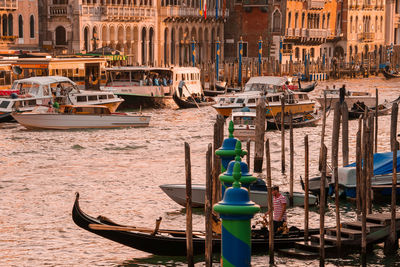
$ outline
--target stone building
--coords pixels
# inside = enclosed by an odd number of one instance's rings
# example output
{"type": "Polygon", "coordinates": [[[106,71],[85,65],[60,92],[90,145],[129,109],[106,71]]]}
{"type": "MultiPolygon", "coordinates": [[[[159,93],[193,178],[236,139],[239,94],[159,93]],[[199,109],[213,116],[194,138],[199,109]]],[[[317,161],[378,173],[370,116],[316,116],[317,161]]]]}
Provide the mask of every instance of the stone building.
{"type": "Polygon", "coordinates": [[[299,60],[304,61],[306,56],[313,60],[327,58],[325,59],[333,58],[333,50],[340,33],[336,30],[338,26],[337,22],[340,21],[340,10],[338,13],[338,4],[336,0],[324,1],[326,0],[309,0],[307,1],[278,1],[271,11],[271,23],[270,28],[273,35],[274,53],[276,58],[280,58],[284,62],[290,60],[297,61],[299,60]]]}
{"type": "Polygon", "coordinates": [[[361,60],[362,57],[366,58],[369,54],[375,57],[377,60],[382,61],[384,57],[385,33],[385,0],[344,0],[343,5],[342,12],[337,14],[341,16],[342,24],[340,28],[343,35],[341,39],[337,44],[335,50],[336,54],[346,59],[346,61],[361,60]]]}
{"type": "Polygon", "coordinates": [[[4,0],[0,2],[0,46],[1,54],[12,54],[14,50],[32,51],[36,51],[39,49],[38,12],[38,6],[36,1],[26,0],[4,0]]]}
{"type": "Polygon", "coordinates": [[[398,0],[386,0],[385,19],[385,41],[386,45],[400,45],[400,1],[398,0]]]}
{"type": "MultiPolygon", "coordinates": [[[[120,51],[127,55],[131,63],[137,65],[184,64],[190,61],[189,52],[190,40],[194,39],[196,43],[198,62],[212,60],[213,48],[212,44],[218,36],[223,39],[223,28],[222,9],[218,9],[219,19],[216,18],[216,0],[210,1],[207,13],[207,19],[200,15],[200,0],[41,0],[43,7],[41,17],[41,43],[45,49],[68,54],[93,51],[98,48],[107,46],[120,51]]],[[[218,0],[220,5],[222,7],[222,0],[218,0]]]]}
{"type": "Polygon", "coordinates": [[[243,58],[247,57],[251,58],[258,57],[258,43],[261,37],[263,42],[262,46],[264,52],[263,56],[266,56],[267,46],[268,45],[267,38],[269,33],[268,22],[268,4],[266,0],[234,0],[227,3],[230,14],[225,26],[225,59],[234,59],[238,58],[238,43],[242,36],[243,44],[243,58]]]}

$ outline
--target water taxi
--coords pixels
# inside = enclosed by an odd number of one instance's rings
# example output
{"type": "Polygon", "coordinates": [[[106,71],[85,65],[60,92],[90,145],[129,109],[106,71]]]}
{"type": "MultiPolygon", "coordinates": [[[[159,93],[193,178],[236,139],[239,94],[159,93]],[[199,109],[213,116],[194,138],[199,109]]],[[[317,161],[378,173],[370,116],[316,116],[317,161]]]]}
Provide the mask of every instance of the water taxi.
{"type": "Polygon", "coordinates": [[[75,129],[102,128],[140,127],[148,126],[150,121],[151,116],[140,114],[112,113],[107,106],[97,105],[65,105],[61,110],[54,110],[52,107],[38,106],[32,111],[23,113],[17,112],[12,113],[13,118],[20,124],[29,129],[54,129],[58,130],[75,129]]]}
{"type": "Polygon", "coordinates": [[[255,110],[251,110],[247,107],[245,107],[238,111],[233,111],[232,114],[232,119],[234,126],[234,134],[236,138],[243,141],[250,140],[255,141],[256,118],[256,112],[255,110]]]}
{"type": "Polygon", "coordinates": [[[139,66],[131,67],[117,67],[105,68],[107,80],[107,84],[101,88],[104,91],[112,92],[125,100],[121,107],[130,108],[136,108],[140,106],[144,107],[149,106],[163,106],[165,99],[171,99],[172,95],[176,92],[179,97],[187,97],[193,94],[201,95],[203,93],[200,81],[200,69],[193,67],[179,67],[163,68],[139,66]],[[181,80],[185,81],[186,88],[180,93],[178,87],[181,80]]]}
{"type": "Polygon", "coordinates": [[[287,77],[263,76],[259,77],[253,77],[245,84],[244,92],[235,94],[225,95],[217,98],[217,103],[213,106],[218,113],[226,117],[230,116],[233,110],[243,108],[241,107],[246,107],[255,109],[257,104],[258,99],[264,99],[266,104],[266,118],[272,118],[278,116],[282,112],[281,103],[281,99],[285,97],[285,107],[284,112],[294,114],[314,112],[315,106],[315,102],[309,99],[307,93],[295,91],[292,91],[286,87],[287,83],[287,77]]]}
{"type": "Polygon", "coordinates": [[[57,76],[45,76],[41,77],[33,77],[25,79],[17,80],[13,83],[11,90],[19,92],[0,98],[0,121],[6,121],[11,119],[11,112],[17,110],[22,112],[31,111],[38,105],[50,105],[50,103],[58,102],[61,105],[73,104],[74,105],[80,104],[103,105],[108,107],[113,113],[123,100],[111,93],[96,91],[84,91],[79,90],[76,84],[67,77],[57,76]]]}

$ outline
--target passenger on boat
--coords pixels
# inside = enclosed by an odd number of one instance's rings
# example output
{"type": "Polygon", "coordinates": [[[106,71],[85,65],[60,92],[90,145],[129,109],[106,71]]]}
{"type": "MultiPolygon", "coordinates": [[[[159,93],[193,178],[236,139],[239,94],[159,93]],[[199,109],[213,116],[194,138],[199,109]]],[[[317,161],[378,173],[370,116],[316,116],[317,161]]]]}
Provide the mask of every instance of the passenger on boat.
{"type": "Polygon", "coordinates": [[[159,85],[159,80],[157,76],[155,76],[154,79],[154,84],[155,86],[159,86],[160,84],[159,85]]]}
{"type": "Polygon", "coordinates": [[[285,231],[281,228],[285,228],[287,219],[286,214],[286,207],[287,205],[285,196],[281,195],[279,191],[279,186],[273,186],[272,188],[273,200],[273,212],[274,230],[274,234],[278,234],[285,231]]]}
{"type": "Polygon", "coordinates": [[[162,79],[162,84],[163,86],[167,86],[167,80],[164,76],[162,79]]]}

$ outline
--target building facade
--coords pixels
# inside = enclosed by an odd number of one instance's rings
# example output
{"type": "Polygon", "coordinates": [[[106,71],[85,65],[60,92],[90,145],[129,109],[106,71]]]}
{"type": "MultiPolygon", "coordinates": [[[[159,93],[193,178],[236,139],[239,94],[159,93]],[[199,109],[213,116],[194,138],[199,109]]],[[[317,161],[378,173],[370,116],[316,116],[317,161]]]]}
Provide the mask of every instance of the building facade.
{"type": "Polygon", "coordinates": [[[386,0],[385,18],[385,22],[386,26],[385,29],[385,41],[386,45],[400,45],[400,1],[398,0],[386,0]]]}
{"type": "Polygon", "coordinates": [[[346,59],[346,61],[351,62],[355,60],[360,60],[369,56],[374,56],[377,60],[382,61],[385,53],[384,49],[385,41],[385,0],[345,0],[343,3],[343,8],[341,13],[342,24],[340,29],[343,34],[341,41],[338,42],[336,49],[337,54],[346,59]]]}
{"type": "Polygon", "coordinates": [[[6,53],[10,53],[14,50],[35,51],[39,50],[38,6],[36,1],[26,0],[4,0],[0,2],[0,49],[4,51],[3,55],[7,50],[12,50],[6,53]]]}
{"type": "MultiPolygon", "coordinates": [[[[83,52],[87,53],[101,47],[110,47],[124,53],[132,64],[141,65],[188,64],[191,59],[189,49],[191,40],[195,40],[198,62],[212,60],[212,49],[210,45],[219,37],[223,40],[223,17],[229,13],[223,14],[221,7],[217,10],[217,1],[211,1],[207,10],[207,20],[200,13],[200,0],[40,0],[45,8],[41,11],[49,13],[41,15],[41,43],[45,49],[62,53],[70,54],[83,52]]],[[[218,0],[220,5],[222,7],[222,0],[218,0]]]]}

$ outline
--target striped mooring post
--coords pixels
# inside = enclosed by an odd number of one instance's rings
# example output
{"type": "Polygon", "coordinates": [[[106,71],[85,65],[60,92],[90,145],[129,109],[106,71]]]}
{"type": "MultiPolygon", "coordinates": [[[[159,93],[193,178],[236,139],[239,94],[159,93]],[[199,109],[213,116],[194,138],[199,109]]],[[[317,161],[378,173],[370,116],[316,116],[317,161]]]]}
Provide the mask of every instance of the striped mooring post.
{"type": "MultiPolygon", "coordinates": [[[[215,154],[221,158],[221,173],[223,173],[227,170],[229,162],[230,162],[235,159],[236,152],[235,151],[236,143],[239,139],[234,138],[233,134],[234,130],[233,121],[230,121],[229,124],[228,131],[229,129],[229,134],[228,138],[224,139],[222,146],[222,147],[215,151],[215,154]]],[[[227,186],[226,187],[224,183],[222,183],[222,198],[223,196],[225,191],[227,186]]],[[[246,151],[242,151],[241,157],[242,157],[248,153],[246,151]]]]}
{"type": "Polygon", "coordinates": [[[250,201],[248,190],[242,187],[240,183],[241,173],[241,167],[240,162],[235,162],[233,170],[233,175],[234,181],[232,187],[227,189],[222,200],[218,204],[214,205],[214,211],[218,212],[222,220],[222,244],[221,253],[222,266],[226,267],[229,266],[240,267],[251,266],[251,219],[260,209],[259,205],[254,204],[254,202],[250,201]]]}
{"type": "Polygon", "coordinates": [[[241,141],[238,140],[236,143],[235,150],[235,160],[232,160],[229,164],[226,172],[220,175],[219,178],[223,183],[226,187],[230,187],[234,181],[233,174],[234,170],[234,166],[236,162],[239,162],[241,169],[241,175],[240,182],[242,186],[248,189],[249,189],[250,184],[256,182],[257,178],[252,176],[249,172],[248,166],[247,163],[241,161],[241,158],[244,152],[242,149],[241,141]]]}

